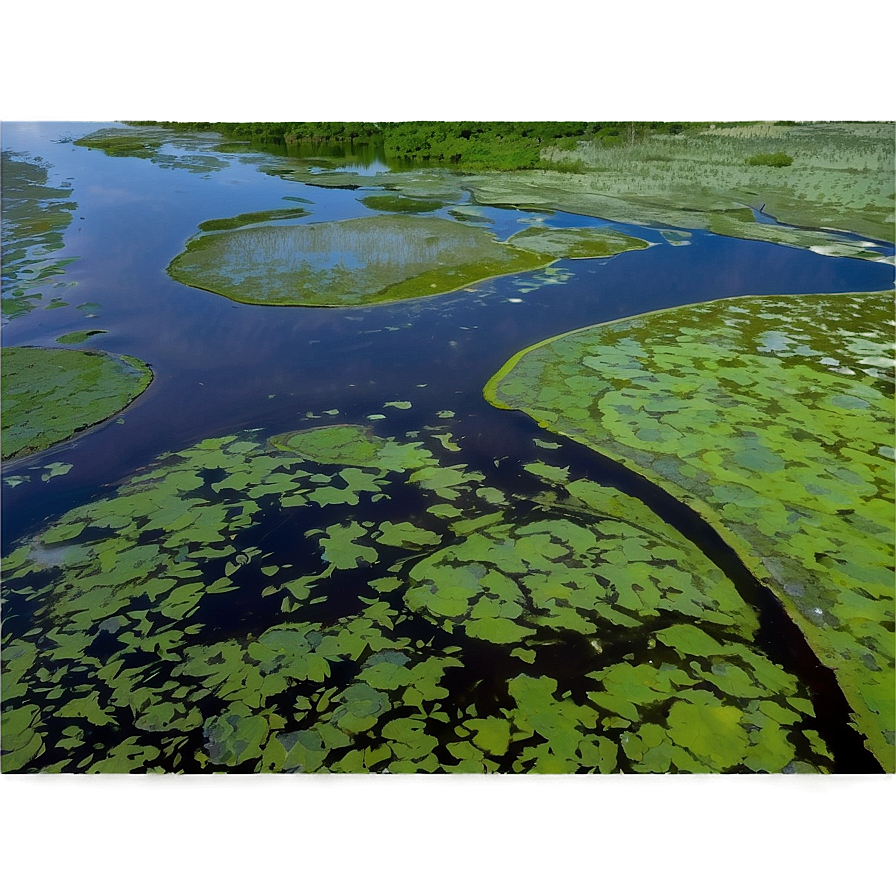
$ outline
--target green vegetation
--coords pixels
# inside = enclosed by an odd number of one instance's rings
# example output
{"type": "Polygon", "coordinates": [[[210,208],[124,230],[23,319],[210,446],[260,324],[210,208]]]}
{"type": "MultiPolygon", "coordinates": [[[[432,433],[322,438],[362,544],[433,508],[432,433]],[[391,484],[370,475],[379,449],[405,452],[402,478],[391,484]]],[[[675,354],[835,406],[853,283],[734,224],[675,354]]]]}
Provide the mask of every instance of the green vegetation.
{"type": "Polygon", "coordinates": [[[206,289],[244,303],[324,306],[369,304],[430,296],[452,291],[488,278],[541,268],[560,257],[594,257],[647,247],[644,241],[599,228],[530,228],[501,244],[486,229],[437,218],[418,219],[401,214],[293,226],[251,227],[194,238],[169,266],[169,274],[181,283],[206,289]]]}
{"type": "Polygon", "coordinates": [[[75,145],[100,150],[110,157],[132,157],[150,159],[155,158],[161,146],[172,138],[165,129],[144,128],[138,129],[119,129],[102,129],[75,141],[75,145]]]}
{"type": "Polygon", "coordinates": [[[191,241],[184,252],[172,261],[168,271],[175,280],[215,292],[237,301],[258,304],[319,305],[357,305],[434,295],[456,289],[486,278],[544,266],[552,259],[497,242],[487,231],[440,219],[390,215],[288,227],[257,227],[200,237],[191,241]]]}
{"type": "Polygon", "coordinates": [[[122,410],[148,387],[153,374],[144,362],[125,356],[120,357],[93,351],[13,347],[2,349],[2,456],[5,460],[42,450],[68,439],[76,432],[107,419],[122,410]]]}
{"type": "Polygon", "coordinates": [[[62,335],[56,339],[57,343],[65,345],[80,344],[84,342],[92,336],[102,334],[107,332],[106,330],[95,329],[87,330],[77,331],[62,335]]]}
{"type": "Polygon", "coordinates": [[[360,200],[362,204],[371,209],[378,211],[401,213],[423,213],[433,211],[442,207],[444,203],[435,199],[421,199],[402,196],[386,192],[365,197],[360,200]]]}
{"type": "Polygon", "coordinates": [[[163,168],[180,169],[207,176],[211,172],[226,169],[230,164],[211,153],[218,141],[192,133],[174,135],[170,130],[159,127],[117,128],[102,129],[75,141],[74,145],[100,151],[111,157],[136,158],[146,159],[163,168]],[[188,150],[188,152],[163,152],[162,147],[173,143],[177,144],[177,150],[188,150]]]}
{"type": "MultiPolygon", "coordinates": [[[[445,192],[473,189],[479,203],[562,210],[631,223],[697,229],[802,246],[789,229],[757,224],[741,217],[747,207],[762,208],[782,222],[814,229],[810,245],[857,257],[869,255],[862,240],[830,235],[832,229],[888,241],[894,240],[893,183],[894,146],[892,122],[764,123],[452,122],[405,122],[359,125],[355,123],[167,124],[178,131],[213,131],[250,140],[299,141],[352,145],[352,141],[382,142],[389,156],[444,167],[430,172],[431,193],[415,194],[424,198],[446,198],[445,192]]],[[[403,184],[420,179],[420,173],[395,171],[376,176],[332,170],[332,161],[307,157],[270,168],[270,173],[323,186],[384,186],[407,193],[403,184]]],[[[131,138],[136,151],[148,151],[139,139],[131,138]]],[[[111,132],[116,141],[124,131],[111,132]]]]}
{"type": "Polygon", "coordinates": [[[615,231],[596,228],[566,228],[530,227],[512,237],[509,242],[520,248],[544,254],[551,254],[558,258],[589,258],[610,256],[626,251],[648,248],[649,243],[638,238],[626,236],[615,231]]]}
{"type": "Polygon", "coordinates": [[[110,495],[68,512],[4,557],[2,771],[113,772],[224,770],[306,772],[828,771],[832,764],[804,685],[762,653],[755,613],[697,548],[630,496],[576,477],[539,459],[524,470],[541,489],[533,501],[484,486],[484,476],[462,464],[440,462],[445,431],[433,428],[426,442],[376,437],[360,426],[344,425],[284,433],[264,441],[251,433],[211,439],[163,458],[110,495]],[[299,549],[282,563],[270,550],[268,537],[287,520],[299,549]],[[393,496],[406,500],[415,491],[413,519],[395,518],[393,496]],[[334,508],[332,522],[320,522],[321,507],[334,508]]]}
{"type": "Polygon", "coordinates": [[[200,231],[219,231],[236,229],[254,224],[268,223],[274,221],[298,219],[312,214],[305,209],[288,208],[253,212],[241,214],[233,217],[220,219],[213,219],[203,222],[198,225],[200,231]]]}
{"type": "Polygon", "coordinates": [[[750,157],[746,160],[748,165],[755,166],[766,166],[778,168],[791,166],[793,162],[793,158],[785,153],[780,151],[775,153],[760,153],[750,157]]]}
{"type": "Polygon", "coordinates": [[[0,183],[2,187],[2,264],[3,270],[2,313],[5,318],[14,318],[26,314],[43,302],[49,302],[44,307],[51,308],[65,305],[60,296],[70,284],[63,281],[66,265],[75,259],[60,256],[64,245],[63,234],[71,222],[76,205],[69,201],[71,188],[55,188],[47,185],[49,171],[48,166],[24,159],[4,150],[0,164],[0,183]]]}
{"type": "MultiPolygon", "coordinates": [[[[479,203],[560,209],[632,223],[659,224],[686,230],[706,229],[722,233],[723,221],[738,229],[738,235],[783,242],[790,238],[786,228],[766,228],[738,219],[747,206],[762,208],[782,222],[816,229],[813,238],[814,245],[829,246],[832,236],[820,228],[848,231],[892,242],[894,238],[893,183],[894,147],[892,123],[819,123],[804,125],[773,125],[687,130],[677,135],[651,135],[630,144],[581,143],[573,150],[547,149],[544,153],[553,161],[581,161],[583,173],[562,175],[548,171],[466,176],[461,182],[472,189],[479,203]],[[780,153],[792,156],[795,164],[784,168],[744,165],[744,159],[754,155],[780,153]]],[[[866,250],[859,239],[851,242],[856,253],[866,250]]]]}
{"type": "Polygon", "coordinates": [[[523,410],[548,429],[569,436],[645,475],[700,513],[738,553],[758,578],[769,584],[822,663],[834,671],[871,750],[889,772],[894,770],[893,348],[892,293],[726,299],[575,331],[532,347],[512,358],[486,386],[486,396],[496,406],[523,410]]]}

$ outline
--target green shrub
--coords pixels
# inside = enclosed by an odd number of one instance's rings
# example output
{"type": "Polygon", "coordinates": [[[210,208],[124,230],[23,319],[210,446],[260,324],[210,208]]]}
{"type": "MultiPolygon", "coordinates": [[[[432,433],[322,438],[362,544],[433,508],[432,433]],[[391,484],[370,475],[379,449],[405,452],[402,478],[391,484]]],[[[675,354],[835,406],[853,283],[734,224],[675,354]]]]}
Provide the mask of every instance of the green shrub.
{"type": "Polygon", "coordinates": [[[752,166],[787,167],[793,164],[793,158],[783,152],[778,152],[774,153],[763,153],[757,154],[747,159],[746,163],[752,166]]]}

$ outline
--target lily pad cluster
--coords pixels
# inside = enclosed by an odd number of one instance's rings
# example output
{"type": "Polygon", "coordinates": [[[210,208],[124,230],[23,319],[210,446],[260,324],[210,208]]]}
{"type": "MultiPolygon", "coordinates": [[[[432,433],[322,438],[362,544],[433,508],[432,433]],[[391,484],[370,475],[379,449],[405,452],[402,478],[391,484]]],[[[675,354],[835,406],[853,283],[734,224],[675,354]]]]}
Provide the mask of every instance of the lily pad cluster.
{"type": "Polygon", "coordinates": [[[63,234],[71,222],[76,205],[70,198],[72,191],[70,187],[52,187],[48,185],[49,166],[4,151],[2,155],[2,262],[3,266],[2,311],[4,317],[13,318],[27,313],[48,299],[48,308],[65,305],[60,296],[70,284],[63,280],[66,266],[74,259],[63,257],[64,242],[63,234]]]}
{"type": "Polygon", "coordinates": [[[894,716],[893,389],[892,293],[726,299],[580,330],[536,345],[515,356],[488,384],[485,395],[497,406],[524,410],[550,430],[565,434],[633,468],[695,508],[733,546],[758,577],[770,585],[821,661],[834,671],[871,750],[886,769],[893,771],[894,716]]]}
{"type": "Polygon", "coordinates": [[[58,771],[485,772],[828,770],[832,764],[804,684],[765,655],[755,643],[756,613],[696,548],[634,499],[537,460],[520,473],[536,484],[534,497],[506,494],[465,464],[444,461],[437,429],[424,441],[381,437],[361,425],[345,424],[265,436],[256,432],[211,439],[164,457],[114,492],[67,513],[4,557],[2,771],[58,771]]]}
{"type": "Polygon", "coordinates": [[[152,372],[145,363],[134,358],[93,351],[26,347],[2,348],[2,385],[3,407],[2,430],[2,455],[4,460],[39,451],[70,438],[75,432],[105,420],[122,410],[143,392],[152,381],[152,372]]]}

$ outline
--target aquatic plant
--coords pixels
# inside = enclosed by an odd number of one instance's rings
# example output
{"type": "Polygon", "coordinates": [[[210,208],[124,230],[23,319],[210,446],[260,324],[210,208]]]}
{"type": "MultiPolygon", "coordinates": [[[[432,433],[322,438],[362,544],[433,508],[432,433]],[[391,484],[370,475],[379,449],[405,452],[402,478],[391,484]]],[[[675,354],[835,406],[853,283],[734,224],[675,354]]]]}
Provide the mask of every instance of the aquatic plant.
{"type": "MultiPolygon", "coordinates": [[[[583,162],[583,172],[576,174],[545,171],[465,175],[461,180],[482,204],[510,204],[559,209],[625,222],[722,232],[721,226],[738,227],[737,235],[785,243],[792,234],[784,227],[770,228],[737,219],[744,207],[762,208],[779,221],[814,229],[812,245],[825,246],[830,242],[829,228],[892,242],[894,237],[893,186],[894,143],[892,122],[818,122],[796,126],[761,124],[742,127],[686,130],[679,134],[649,135],[632,143],[579,142],[574,150],[546,149],[548,159],[583,162]],[[744,159],[757,155],[784,153],[799,159],[799,164],[786,167],[744,164],[744,159]]],[[[851,247],[857,253],[867,248],[856,238],[851,247]]]]}
{"type": "Polygon", "coordinates": [[[364,197],[359,201],[365,206],[373,210],[400,213],[423,213],[437,210],[443,206],[443,202],[436,199],[421,199],[403,196],[388,192],[384,192],[364,197]]]}
{"type": "Polygon", "coordinates": [[[205,136],[195,133],[175,133],[162,127],[130,127],[101,129],[75,141],[73,145],[93,150],[98,150],[111,157],[134,158],[146,159],[162,168],[180,169],[207,176],[211,172],[229,168],[229,162],[212,154],[209,150],[215,149],[219,141],[215,136],[205,136]],[[173,144],[178,152],[162,152],[167,144],[173,144]]]}
{"type": "Polygon", "coordinates": [[[794,162],[792,157],[781,151],[775,153],[758,153],[750,157],[746,161],[747,164],[753,166],[767,166],[777,168],[788,167],[794,162]]]}
{"type": "Polygon", "coordinates": [[[268,223],[272,221],[289,220],[305,217],[311,214],[308,210],[301,208],[287,208],[261,211],[246,213],[228,218],[214,219],[202,222],[198,225],[198,229],[204,232],[236,229],[254,224],[268,223]]]}
{"type": "Polygon", "coordinates": [[[893,388],[892,293],[725,299],[588,328],[540,343],[514,356],[486,386],[486,396],[496,406],[524,410],[550,431],[563,433],[631,467],[694,508],[728,541],[758,578],[771,587],[820,660],[834,671],[872,752],[888,771],[894,768],[893,388]]]}
{"type": "MultiPolygon", "coordinates": [[[[544,267],[560,257],[598,257],[647,247],[647,242],[601,228],[529,228],[501,243],[488,230],[438,218],[417,218],[397,214],[293,226],[239,228],[194,238],[167,268],[174,280],[207,289],[237,301],[258,304],[315,305],[358,305],[429,296],[451,291],[488,278],[544,267]]],[[[213,222],[215,229],[223,229],[221,222],[213,222]]],[[[232,222],[253,217],[244,215],[232,222]]]]}
{"type": "Polygon", "coordinates": [[[64,245],[63,234],[71,222],[76,205],[68,200],[72,192],[70,187],[48,187],[49,167],[4,151],[0,165],[3,210],[2,227],[2,313],[7,320],[26,314],[43,302],[50,301],[44,307],[51,308],[65,305],[60,296],[70,284],[63,281],[66,266],[75,259],[61,256],[64,245]]]}
{"type": "Polygon", "coordinates": [[[3,347],[2,352],[2,456],[5,460],[42,450],[66,440],[78,431],[107,419],[124,409],[147,388],[153,378],[150,368],[138,359],[99,352],[27,347],[3,347]]]}
{"type": "Polygon", "coordinates": [[[56,342],[63,345],[79,344],[84,342],[92,336],[106,333],[106,330],[95,329],[93,330],[84,330],[71,332],[63,335],[57,338],[56,342]]]}
{"type": "Polygon", "coordinates": [[[346,424],[262,437],[249,433],[207,440],[163,458],[112,494],[67,512],[4,557],[2,771],[187,771],[398,772],[827,771],[833,766],[804,684],[765,655],[756,642],[757,617],[727,579],[692,544],[634,499],[538,460],[525,471],[541,488],[535,499],[521,500],[484,485],[484,476],[464,464],[444,463],[435,432],[427,443],[379,437],[359,425],[346,424]]]}
{"type": "Polygon", "coordinates": [[[608,229],[582,227],[577,228],[530,227],[512,236],[509,241],[512,245],[531,251],[553,255],[557,258],[589,258],[610,256],[626,251],[648,248],[649,242],[608,229]]]}

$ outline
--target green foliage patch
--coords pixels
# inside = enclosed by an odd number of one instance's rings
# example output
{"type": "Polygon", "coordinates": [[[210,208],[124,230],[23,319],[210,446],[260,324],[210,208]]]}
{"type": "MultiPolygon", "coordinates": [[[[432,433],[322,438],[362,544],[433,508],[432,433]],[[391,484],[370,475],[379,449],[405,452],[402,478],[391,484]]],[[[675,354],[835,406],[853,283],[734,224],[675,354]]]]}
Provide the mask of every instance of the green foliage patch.
{"type": "MultiPolygon", "coordinates": [[[[197,237],[169,264],[169,274],[181,282],[207,289],[237,301],[260,304],[315,305],[327,306],[368,304],[429,296],[454,290],[491,277],[541,268],[560,257],[599,257],[649,246],[645,241],[600,228],[530,228],[501,243],[486,229],[437,218],[420,219],[397,214],[350,220],[275,227],[239,227],[240,222],[248,224],[253,215],[245,215],[222,222],[210,222],[217,231],[232,226],[234,230],[197,237]]],[[[418,204],[417,211],[428,210],[428,200],[397,200],[418,204]]],[[[524,292],[560,275],[546,275],[533,283],[524,292]]]]}
{"type": "Polygon", "coordinates": [[[391,215],[293,226],[260,226],[206,235],[193,239],[168,267],[172,277],[188,285],[198,286],[245,303],[299,305],[360,305],[433,295],[450,291],[490,277],[541,267],[551,261],[550,257],[500,243],[489,232],[448,220],[391,215]]]}
{"type": "Polygon", "coordinates": [[[787,167],[793,164],[793,158],[784,152],[779,151],[775,153],[759,153],[750,157],[746,160],[747,164],[753,166],[765,166],[777,168],[787,167]]]}
{"type": "Polygon", "coordinates": [[[134,358],[91,351],[21,347],[2,348],[2,455],[4,460],[39,451],[70,438],[75,432],[105,420],[122,410],[147,388],[152,379],[152,372],[146,364],[134,358]]]}
{"type": "MultiPolygon", "coordinates": [[[[736,225],[740,236],[788,243],[792,230],[737,220],[744,207],[763,208],[780,221],[813,229],[813,245],[826,246],[834,239],[827,229],[839,230],[892,242],[894,237],[893,184],[894,146],[892,122],[819,122],[796,125],[756,124],[742,127],[688,128],[677,134],[650,133],[634,141],[579,141],[573,149],[545,148],[544,154],[549,160],[581,163],[578,173],[545,171],[468,174],[461,179],[480,203],[558,209],[631,223],[657,224],[684,230],[707,229],[723,234],[736,225]],[[744,160],[756,156],[798,158],[799,164],[782,167],[745,164],[744,160]]],[[[865,249],[860,238],[847,243],[858,258],[865,249]]]]}
{"type": "Polygon", "coordinates": [[[134,158],[145,159],[163,168],[186,170],[195,174],[207,176],[212,172],[229,168],[229,162],[219,158],[207,150],[216,148],[219,139],[194,133],[175,133],[162,127],[103,128],[75,141],[74,145],[92,150],[98,150],[113,158],[134,158]],[[171,143],[176,151],[163,152],[164,147],[171,143]]]}
{"type": "Polygon", "coordinates": [[[118,772],[224,770],[287,772],[486,772],[828,770],[831,761],[801,682],[767,658],[754,643],[758,620],[724,576],[678,533],[629,496],[538,466],[528,470],[545,488],[534,504],[484,494],[483,475],[461,464],[443,465],[437,444],[371,437],[362,427],[343,425],[262,438],[250,433],[208,440],[165,457],[110,495],[64,514],[4,557],[2,771],[118,772]],[[560,646],[578,658],[573,668],[545,673],[538,660],[560,646]],[[420,496],[414,518],[395,518],[391,497],[410,488],[420,496]],[[270,552],[270,535],[293,516],[295,550],[270,552]],[[316,520],[315,494],[332,492],[333,521],[306,529],[303,520],[316,520]],[[476,674],[486,677],[471,684],[466,666],[470,649],[479,656],[476,674]],[[445,500],[461,515],[444,519],[445,500]]]}
{"type": "Polygon", "coordinates": [[[602,228],[564,228],[530,227],[514,235],[509,241],[515,246],[530,251],[553,255],[557,258],[590,258],[610,256],[626,251],[648,248],[649,243],[640,239],[602,228]]]}
{"type": "Polygon", "coordinates": [[[497,406],[524,410],[549,429],[571,437],[633,468],[695,508],[737,551],[757,576],[770,585],[817,655],[836,674],[870,748],[887,769],[893,769],[894,714],[893,393],[892,293],[726,299],[593,327],[549,340],[517,355],[487,384],[486,395],[497,406]]]}
{"type": "Polygon", "coordinates": [[[253,212],[241,214],[233,217],[220,219],[213,219],[203,222],[198,225],[200,231],[218,231],[236,229],[254,224],[266,223],[274,221],[298,219],[310,215],[310,212],[303,208],[288,208],[253,212]]]}
{"type": "Polygon", "coordinates": [[[108,332],[109,331],[95,329],[87,330],[75,331],[61,336],[56,339],[56,342],[63,345],[80,344],[88,340],[90,337],[108,332]]]}
{"type": "Polygon", "coordinates": [[[437,210],[445,205],[442,201],[435,199],[423,199],[403,196],[388,192],[363,197],[360,201],[364,206],[377,211],[404,213],[423,213],[437,210]]]}

